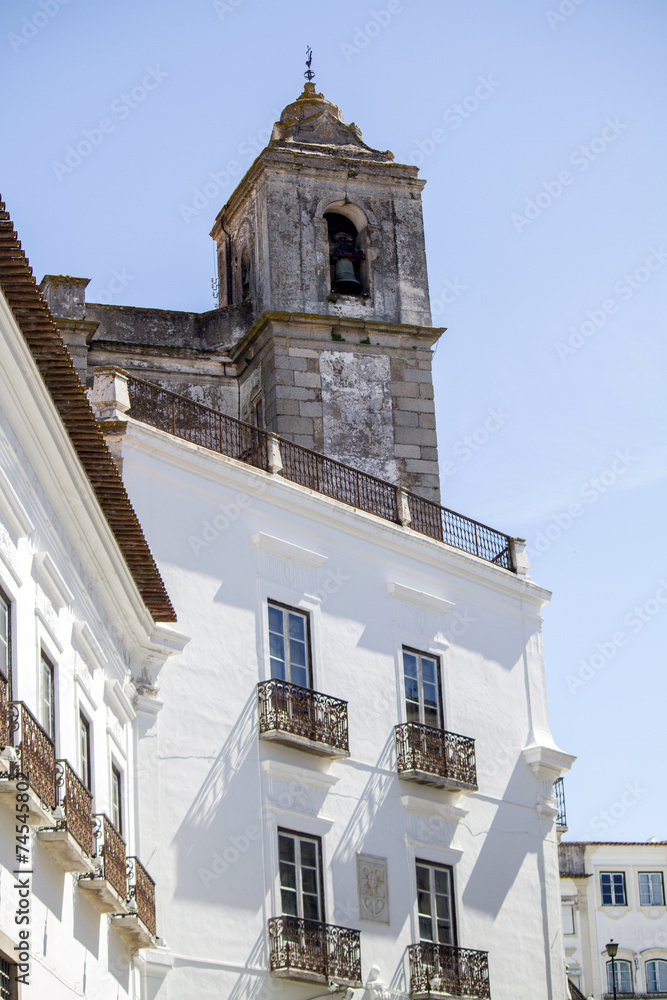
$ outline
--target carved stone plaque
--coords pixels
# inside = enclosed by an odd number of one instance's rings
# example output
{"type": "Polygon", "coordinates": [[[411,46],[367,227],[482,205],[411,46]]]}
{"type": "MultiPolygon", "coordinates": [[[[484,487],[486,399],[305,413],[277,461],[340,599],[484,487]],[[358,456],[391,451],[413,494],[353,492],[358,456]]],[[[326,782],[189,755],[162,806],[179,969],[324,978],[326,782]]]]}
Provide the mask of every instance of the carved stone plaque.
{"type": "Polygon", "coordinates": [[[356,854],[359,913],[360,919],[380,923],[389,924],[389,907],[387,859],[366,855],[356,854]]]}

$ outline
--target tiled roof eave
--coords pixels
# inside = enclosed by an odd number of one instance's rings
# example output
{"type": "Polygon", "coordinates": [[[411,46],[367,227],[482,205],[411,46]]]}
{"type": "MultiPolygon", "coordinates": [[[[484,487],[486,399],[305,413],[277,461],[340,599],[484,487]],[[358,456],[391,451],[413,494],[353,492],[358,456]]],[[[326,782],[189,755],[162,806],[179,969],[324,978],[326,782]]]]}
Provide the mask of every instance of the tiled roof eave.
{"type": "Polygon", "coordinates": [[[176,622],[176,615],[134,510],[106,445],[52,316],[38,289],[32,272],[4,203],[0,199],[0,285],[44,382],[59,413],[60,417],[147,609],[155,621],[176,622]]]}

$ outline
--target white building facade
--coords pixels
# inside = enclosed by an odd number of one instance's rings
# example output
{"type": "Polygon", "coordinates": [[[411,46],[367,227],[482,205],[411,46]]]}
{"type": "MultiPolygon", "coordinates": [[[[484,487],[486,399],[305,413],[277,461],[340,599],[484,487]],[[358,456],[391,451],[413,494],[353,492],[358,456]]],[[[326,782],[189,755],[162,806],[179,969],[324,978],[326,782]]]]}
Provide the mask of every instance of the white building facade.
{"type": "Polygon", "coordinates": [[[641,843],[599,842],[563,842],[559,847],[563,917],[563,931],[568,977],[583,994],[597,998],[613,996],[612,962],[605,945],[611,941],[618,945],[614,961],[617,996],[667,996],[667,907],[665,903],[665,877],[667,873],[667,846],[665,842],[650,841],[641,843]]]}
{"type": "MultiPolygon", "coordinates": [[[[234,459],[127,416],[128,403],[148,389],[118,373],[98,372],[92,402],[109,422],[111,451],[122,460],[123,479],[149,539],[190,644],[161,670],[159,698],[164,705],[140,744],[142,842],[148,845],[161,891],[158,918],[172,955],[157,997],[311,998],[327,990],[370,990],[365,996],[414,997],[433,995],[564,997],[553,782],[573,760],[554,745],[548,726],[540,612],[549,595],[521,571],[515,572],[289,480],[278,470],[288,444],[249,426],[245,461],[234,459]],[[254,465],[264,439],[272,472],[254,465]]],[[[162,390],[149,408],[156,423],[167,410],[179,425],[179,401],[162,390]]],[[[189,415],[183,433],[193,435],[192,406],[184,399],[189,415]]]]}
{"type": "Polygon", "coordinates": [[[167,656],[184,645],[177,633],[153,618],[174,618],[165,590],[68,357],[38,292],[6,212],[0,203],[0,996],[5,1000],[87,997],[114,1000],[141,995],[142,954],[160,949],[155,923],[154,890],[138,828],[136,743],[142,703],[141,685],[155,675],[167,656]]]}

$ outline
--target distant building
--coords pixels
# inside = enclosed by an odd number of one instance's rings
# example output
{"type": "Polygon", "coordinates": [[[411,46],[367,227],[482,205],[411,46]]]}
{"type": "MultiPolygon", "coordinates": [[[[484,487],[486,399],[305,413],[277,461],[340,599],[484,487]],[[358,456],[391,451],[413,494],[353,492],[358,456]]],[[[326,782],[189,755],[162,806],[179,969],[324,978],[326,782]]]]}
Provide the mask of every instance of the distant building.
{"type": "Polygon", "coordinates": [[[637,843],[595,842],[562,842],[559,846],[564,943],[568,978],[586,997],[613,997],[612,965],[605,946],[612,940],[619,945],[614,961],[618,997],[667,996],[667,909],[665,895],[665,878],[667,871],[667,842],[650,841],[637,843]]]}

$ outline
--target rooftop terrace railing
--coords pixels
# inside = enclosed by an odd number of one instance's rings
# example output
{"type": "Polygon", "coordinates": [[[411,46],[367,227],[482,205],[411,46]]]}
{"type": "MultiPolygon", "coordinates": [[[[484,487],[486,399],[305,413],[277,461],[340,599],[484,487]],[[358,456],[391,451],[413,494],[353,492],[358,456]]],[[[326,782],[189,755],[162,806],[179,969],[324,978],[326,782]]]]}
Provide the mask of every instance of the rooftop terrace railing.
{"type": "Polygon", "coordinates": [[[246,423],[137,377],[123,373],[127,381],[130,405],[129,414],[133,418],[201,446],[269,472],[278,473],[284,478],[344,503],[392,522],[407,525],[413,530],[481,558],[512,572],[516,572],[512,539],[507,535],[399,487],[246,423]]]}

